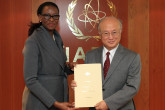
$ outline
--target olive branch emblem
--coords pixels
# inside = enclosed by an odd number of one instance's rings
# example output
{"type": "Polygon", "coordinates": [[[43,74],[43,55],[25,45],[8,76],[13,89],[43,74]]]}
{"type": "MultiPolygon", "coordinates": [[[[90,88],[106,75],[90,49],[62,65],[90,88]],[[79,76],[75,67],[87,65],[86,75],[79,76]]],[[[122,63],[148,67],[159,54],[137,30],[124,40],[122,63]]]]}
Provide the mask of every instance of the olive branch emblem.
{"type": "MultiPolygon", "coordinates": [[[[66,11],[67,23],[69,28],[76,37],[78,39],[82,39],[80,40],[86,39],[86,41],[87,41],[92,38],[96,39],[98,41],[101,39],[100,36],[85,36],[77,26],[75,25],[73,17],[73,12],[76,5],[77,4],[77,0],[73,0],[69,5],[68,8],[67,13],[66,11]]],[[[113,16],[117,16],[116,6],[113,4],[114,3],[108,0],[106,0],[108,5],[110,9],[111,15],[113,16]]]]}

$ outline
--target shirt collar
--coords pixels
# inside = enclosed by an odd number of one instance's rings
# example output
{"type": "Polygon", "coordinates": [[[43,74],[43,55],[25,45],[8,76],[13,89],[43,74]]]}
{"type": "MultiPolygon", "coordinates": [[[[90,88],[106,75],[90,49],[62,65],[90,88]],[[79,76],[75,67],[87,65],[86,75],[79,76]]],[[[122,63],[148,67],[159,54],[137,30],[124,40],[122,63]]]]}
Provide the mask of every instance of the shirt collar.
{"type": "MultiPolygon", "coordinates": [[[[116,47],[109,51],[111,56],[113,57],[119,45],[119,43],[116,47]]],[[[108,51],[103,45],[103,56],[106,56],[106,54],[108,51]]]]}

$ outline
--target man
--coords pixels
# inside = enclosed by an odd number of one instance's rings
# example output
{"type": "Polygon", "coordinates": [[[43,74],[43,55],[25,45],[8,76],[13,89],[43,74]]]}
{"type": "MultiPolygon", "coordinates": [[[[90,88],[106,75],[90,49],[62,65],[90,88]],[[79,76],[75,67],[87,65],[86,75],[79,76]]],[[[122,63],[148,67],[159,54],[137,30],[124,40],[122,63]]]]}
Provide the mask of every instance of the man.
{"type": "MultiPolygon", "coordinates": [[[[108,109],[113,110],[135,110],[133,99],[133,98],[136,94],[138,92],[141,78],[141,62],[139,54],[136,53],[124,47],[119,43],[121,39],[122,25],[122,23],[116,18],[112,16],[108,17],[106,17],[99,22],[98,26],[98,30],[102,40],[103,46],[91,51],[87,52],[86,54],[85,63],[101,63],[102,65],[102,79],[103,97],[103,101],[100,102],[95,105],[95,109],[99,109],[104,110],[108,109]],[[109,52],[109,54],[106,53],[109,52]]],[[[74,80],[71,85],[72,87],[76,87],[76,83],[74,80]]]]}

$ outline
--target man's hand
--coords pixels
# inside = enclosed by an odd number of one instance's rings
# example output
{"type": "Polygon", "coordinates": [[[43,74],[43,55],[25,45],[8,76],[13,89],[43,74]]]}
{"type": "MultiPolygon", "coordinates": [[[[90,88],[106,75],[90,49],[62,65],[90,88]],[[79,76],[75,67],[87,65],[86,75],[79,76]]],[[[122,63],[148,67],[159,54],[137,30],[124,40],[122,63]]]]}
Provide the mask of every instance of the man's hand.
{"type": "Polygon", "coordinates": [[[98,110],[108,110],[108,107],[104,100],[100,102],[95,105],[95,109],[98,110]]]}
{"type": "Polygon", "coordinates": [[[77,87],[77,85],[75,81],[73,79],[71,83],[71,88],[74,90],[75,87],[77,87]]]}

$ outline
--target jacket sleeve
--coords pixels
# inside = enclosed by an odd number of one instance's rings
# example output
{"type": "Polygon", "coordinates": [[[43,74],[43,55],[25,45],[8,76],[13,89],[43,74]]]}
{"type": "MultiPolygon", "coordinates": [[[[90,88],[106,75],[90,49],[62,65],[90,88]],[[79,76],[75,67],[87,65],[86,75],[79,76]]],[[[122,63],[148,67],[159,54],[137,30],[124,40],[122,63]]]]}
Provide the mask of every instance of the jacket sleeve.
{"type": "Polygon", "coordinates": [[[27,39],[27,42],[26,40],[25,46],[23,50],[24,60],[24,77],[25,83],[26,85],[35,96],[48,107],[48,108],[52,106],[56,100],[54,98],[40,83],[38,80],[38,75],[37,77],[38,69],[38,61],[39,51],[36,41],[33,39],[27,39]]]}
{"type": "Polygon", "coordinates": [[[141,77],[141,63],[140,56],[137,54],[133,60],[128,70],[128,73],[127,80],[125,84],[122,89],[121,89],[114,94],[109,97],[105,99],[104,100],[108,106],[110,110],[116,110],[120,108],[126,104],[135,96],[139,89],[141,77]]]}

